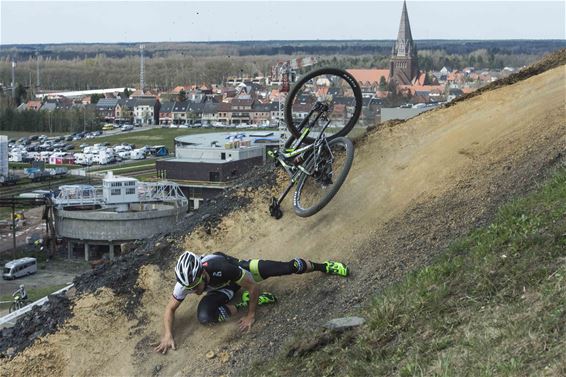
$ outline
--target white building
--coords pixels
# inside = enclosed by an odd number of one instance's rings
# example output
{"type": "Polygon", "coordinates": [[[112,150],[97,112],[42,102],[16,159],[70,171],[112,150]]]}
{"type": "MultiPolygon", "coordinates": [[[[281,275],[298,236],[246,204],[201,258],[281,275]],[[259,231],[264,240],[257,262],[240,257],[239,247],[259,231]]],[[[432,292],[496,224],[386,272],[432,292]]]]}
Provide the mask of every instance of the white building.
{"type": "Polygon", "coordinates": [[[108,172],[106,176],[103,180],[103,196],[105,203],[109,204],[130,203],[138,200],[137,182],[139,181],[134,178],[124,177],[118,176],[114,178],[112,172],[108,172]]]}
{"type": "Polygon", "coordinates": [[[0,176],[4,176],[8,175],[8,137],[4,135],[0,135],[0,176]]]}

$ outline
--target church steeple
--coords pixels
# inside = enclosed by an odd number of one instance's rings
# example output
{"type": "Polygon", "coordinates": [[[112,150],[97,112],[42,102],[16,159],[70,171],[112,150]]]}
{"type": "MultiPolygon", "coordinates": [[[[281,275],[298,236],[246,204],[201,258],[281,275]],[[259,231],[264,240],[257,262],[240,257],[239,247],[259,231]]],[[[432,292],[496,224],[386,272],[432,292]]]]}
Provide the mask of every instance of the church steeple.
{"type": "Polygon", "coordinates": [[[397,40],[392,50],[392,56],[390,72],[390,76],[399,84],[411,84],[418,74],[417,50],[413,40],[410,26],[406,4],[406,1],[404,0],[398,35],[397,40]]]}
{"type": "Polygon", "coordinates": [[[403,6],[398,35],[396,44],[394,48],[395,55],[400,56],[410,56],[410,54],[414,48],[413,38],[412,37],[406,4],[406,1],[404,1],[403,6]]]}

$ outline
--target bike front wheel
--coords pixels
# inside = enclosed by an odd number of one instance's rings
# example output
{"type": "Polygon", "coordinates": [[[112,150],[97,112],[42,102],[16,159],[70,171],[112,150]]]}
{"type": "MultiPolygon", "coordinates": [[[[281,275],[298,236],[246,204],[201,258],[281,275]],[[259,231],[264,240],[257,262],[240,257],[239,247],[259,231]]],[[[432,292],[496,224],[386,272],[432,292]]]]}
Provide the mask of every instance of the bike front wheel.
{"type": "Polygon", "coordinates": [[[344,137],[338,137],[328,142],[328,146],[323,148],[319,157],[320,161],[316,163],[317,169],[315,169],[315,161],[312,157],[305,169],[311,173],[309,174],[303,173],[299,178],[293,200],[294,208],[296,214],[301,217],[308,217],[314,215],[327,205],[336,194],[344,182],[348,174],[352,164],[354,156],[354,146],[351,140],[344,137]]]}
{"type": "Polygon", "coordinates": [[[359,118],[362,110],[362,95],[360,85],[352,75],[346,71],[334,68],[323,68],[308,73],[300,78],[291,90],[287,98],[284,111],[285,120],[290,133],[296,138],[300,138],[304,127],[309,127],[311,136],[306,137],[304,141],[311,144],[325,126],[325,135],[328,140],[347,135],[355,125],[359,118]],[[319,118],[321,111],[313,111],[318,103],[326,104],[323,116],[319,118]]]}
{"type": "Polygon", "coordinates": [[[9,313],[11,313],[15,311],[20,309],[22,306],[22,305],[18,300],[17,302],[13,302],[10,306],[9,311],[9,313]]]}

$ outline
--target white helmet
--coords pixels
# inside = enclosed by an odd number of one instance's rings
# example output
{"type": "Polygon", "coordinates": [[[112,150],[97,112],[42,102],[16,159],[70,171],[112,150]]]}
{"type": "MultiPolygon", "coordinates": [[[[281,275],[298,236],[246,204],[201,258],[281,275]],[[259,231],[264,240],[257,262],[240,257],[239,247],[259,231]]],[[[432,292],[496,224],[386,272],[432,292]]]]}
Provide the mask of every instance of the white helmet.
{"type": "Polygon", "coordinates": [[[187,287],[193,285],[202,273],[203,269],[200,259],[200,257],[189,251],[185,251],[179,258],[176,265],[175,270],[176,278],[178,282],[187,287]]]}
{"type": "Polygon", "coordinates": [[[21,288],[19,289],[23,289],[24,287],[24,286],[22,283],[19,287],[21,288]]]}

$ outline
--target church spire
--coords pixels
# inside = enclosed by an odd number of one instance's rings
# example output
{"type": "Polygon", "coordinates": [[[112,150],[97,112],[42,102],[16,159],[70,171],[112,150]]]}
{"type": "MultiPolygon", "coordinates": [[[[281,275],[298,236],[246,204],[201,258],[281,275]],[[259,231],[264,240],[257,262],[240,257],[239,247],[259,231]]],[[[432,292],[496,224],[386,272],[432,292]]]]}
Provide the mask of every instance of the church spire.
{"type": "Polygon", "coordinates": [[[414,52],[416,56],[416,51],[414,51],[414,44],[411,31],[408,15],[406,4],[406,1],[404,1],[403,6],[399,29],[398,35],[396,43],[394,47],[393,55],[400,56],[411,56],[414,52]]]}
{"type": "Polygon", "coordinates": [[[417,50],[413,40],[407,10],[406,1],[404,0],[401,18],[397,40],[392,49],[392,56],[390,66],[390,76],[397,84],[409,85],[417,78],[419,73],[418,69],[417,50]]]}

